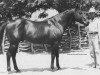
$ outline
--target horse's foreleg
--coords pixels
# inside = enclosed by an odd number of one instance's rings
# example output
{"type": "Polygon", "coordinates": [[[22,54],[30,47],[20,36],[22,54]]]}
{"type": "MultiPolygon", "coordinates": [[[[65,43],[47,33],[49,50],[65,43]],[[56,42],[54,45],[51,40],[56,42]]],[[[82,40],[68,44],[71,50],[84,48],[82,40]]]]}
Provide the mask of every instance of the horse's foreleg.
{"type": "Polygon", "coordinates": [[[55,54],[54,47],[52,45],[51,56],[51,67],[52,71],[54,68],[54,64],[55,54]]]}
{"type": "Polygon", "coordinates": [[[56,65],[59,71],[60,68],[59,61],[59,46],[56,50],[56,65]]]}
{"type": "Polygon", "coordinates": [[[7,71],[11,71],[10,63],[11,53],[10,54],[9,49],[6,54],[7,58],[7,71]]]}
{"type": "Polygon", "coordinates": [[[15,68],[16,72],[20,72],[20,71],[17,66],[16,59],[16,55],[18,47],[17,45],[12,45],[12,53],[11,54],[14,67],[14,70],[15,68]]]}

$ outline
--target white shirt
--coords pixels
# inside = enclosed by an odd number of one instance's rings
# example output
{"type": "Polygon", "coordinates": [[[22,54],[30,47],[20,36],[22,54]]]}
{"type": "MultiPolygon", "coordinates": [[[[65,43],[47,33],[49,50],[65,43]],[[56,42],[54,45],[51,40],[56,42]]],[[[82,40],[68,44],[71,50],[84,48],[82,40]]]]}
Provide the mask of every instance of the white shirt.
{"type": "Polygon", "coordinates": [[[95,19],[90,22],[88,28],[89,26],[89,32],[100,32],[100,18],[98,16],[97,18],[93,18],[95,19]]]}
{"type": "Polygon", "coordinates": [[[95,18],[93,21],[91,21],[88,27],[89,33],[96,32],[98,32],[98,36],[100,41],[100,17],[95,18]]]}
{"type": "Polygon", "coordinates": [[[94,7],[92,6],[89,10],[89,12],[95,12],[96,11],[94,7]]]}

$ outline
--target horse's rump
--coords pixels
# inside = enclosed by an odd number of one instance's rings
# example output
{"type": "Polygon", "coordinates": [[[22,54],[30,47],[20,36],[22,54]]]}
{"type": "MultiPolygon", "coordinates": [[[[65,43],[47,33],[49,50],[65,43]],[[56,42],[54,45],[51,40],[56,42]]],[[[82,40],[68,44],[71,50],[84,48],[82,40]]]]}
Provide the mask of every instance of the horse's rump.
{"type": "Polygon", "coordinates": [[[25,24],[26,21],[23,19],[17,19],[17,20],[9,22],[6,27],[6,33],[8,40],[12,43],[22,41],[23,39],[24,30],[25,24]]]}

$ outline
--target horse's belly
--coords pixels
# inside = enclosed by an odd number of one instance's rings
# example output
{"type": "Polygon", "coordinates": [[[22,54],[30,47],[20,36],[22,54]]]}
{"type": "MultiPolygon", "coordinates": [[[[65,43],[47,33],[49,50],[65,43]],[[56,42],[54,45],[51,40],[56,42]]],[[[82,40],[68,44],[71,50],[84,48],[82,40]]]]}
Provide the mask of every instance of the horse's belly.
{"type": "Polygon", "coordinates": [[[53,42],[51,41],[56,41],[54,39],[44,38],[28,38],[24,40],[27,40],[32,43],[41,44],[47,44],[53,42]]]}
{"type": "Polygon", "coordinates": [[[31,36],[27,36],[25,40],[29,40],[27,41],[34,43],[39,44],[43,43],[41,44],[45,43],[43,44],[48,44],[56,41],[60,38],[58,37],[54,37],[49,34],[45,35],[43,34],[40,36],[41,35],[37,36],[33,35],[31,36]],[[35,37],[34,38],[34,36],[35,36],[35,37]]]}

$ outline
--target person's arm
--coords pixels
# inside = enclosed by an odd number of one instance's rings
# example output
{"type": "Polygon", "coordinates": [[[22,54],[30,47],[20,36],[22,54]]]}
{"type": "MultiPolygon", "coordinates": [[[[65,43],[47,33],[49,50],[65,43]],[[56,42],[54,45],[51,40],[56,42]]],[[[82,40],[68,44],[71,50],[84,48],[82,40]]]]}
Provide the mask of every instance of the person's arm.
{"type": "Polygon", "coordinates": [[[98,20],[98,37],[100,41],[100,17],[98,20]]]}

